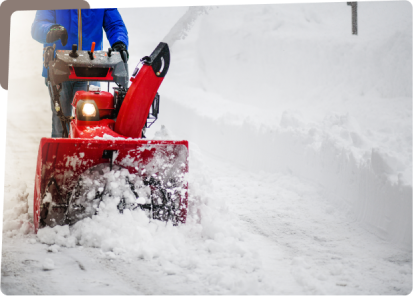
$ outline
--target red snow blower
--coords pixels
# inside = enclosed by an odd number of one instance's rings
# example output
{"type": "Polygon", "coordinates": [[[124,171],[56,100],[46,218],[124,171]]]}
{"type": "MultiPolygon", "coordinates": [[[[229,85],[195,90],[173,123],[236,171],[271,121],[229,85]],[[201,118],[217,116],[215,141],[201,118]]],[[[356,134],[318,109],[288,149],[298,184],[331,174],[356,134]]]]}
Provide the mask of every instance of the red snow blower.
{"type": "Polygon", "coordinates": [[[55,50],[55,46],[44,49],[44,63],[48,71],[48,81],[50,93],[63,128],[63,138],[41,138],[37,162],[34,197],[34,219],[35,231],[46,226],[71,225],[82,219],[97,214],[104,196],[116,199],[118,211],[143,209],[150,218],[177,224],[186,221],[188,197],[186,174],[188,170],[188,141],[154,140],[145,140],[143,132],[158,118],[159,108],[159,96],[157,92],[168,70],[170,61],[170,53],[167,43],[160,43],[150,56],[143,57],[131,77],[131,84],[128,89],[129,74],[126,56],[112,50],[95,52],[93,44],[91,51],[77,51],[77,45],[73,45],[72,50],[55,50]],[[63,81],[97,81],[108,82],[108,92],[103,91],[91,85],[87,91],[78,91],[73,100],[72,117],[66,117],[61,110],[59,90],[63,81]],[[108,172],[122,180],[115,182],[109,178],[103,178],[108,172]],[[113,94],[109,92],[109,82],[117,83],[113,94]],[[68,132],[67,124],[71,124],[68,132]]]}

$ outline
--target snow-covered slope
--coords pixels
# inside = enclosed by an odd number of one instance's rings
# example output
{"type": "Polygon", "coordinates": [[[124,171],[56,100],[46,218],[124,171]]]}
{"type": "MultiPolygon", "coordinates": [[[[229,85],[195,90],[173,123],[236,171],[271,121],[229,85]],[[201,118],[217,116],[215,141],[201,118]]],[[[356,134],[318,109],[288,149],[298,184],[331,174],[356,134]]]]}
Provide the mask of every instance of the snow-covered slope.
{"type": "Polygon", "coordinates": [[[151,137],[186,139],[190,140],[190,212],[187,224],[176,227],[148,220],[141,212],[127,212],[121,216],[109,203],[104,212],[70,227],[44,228],[35,236],[32,226],[32,205],[35,166],[39,139],[50,134],[50,105],[46,88],[41,77],[41,45],[32,40],[29,31],[34,12],[20,12],[13,15],[11,53],[3,227],[2,291],[7,294],[341,294],[408,294],[412,288],[411,267],[412,197],[411,166],[412,54],[411,7],[408,2],[363,3],[359,4],[359,36],[351,36],[350,9],[345,3],[130,9],[120,10],[129,31],[131,68],[163,39],[171,45],[172,65],[161,89],[161,116],[150,132],[151,137]],[[24,53],[24,45],[33,49],[24,53]]]}
{"type": "Polygon", "coordinates": [[[289,171],[323,185],[330,198],[338,200],[372,231],[383,238],[402,243],[411,248],[412,146],[411,112],[412,108],[412,65],[411,6],[408,2],[359,3],[359,36],[351,36],[350,7],[340,3],[325,4],[221,7],[211,8],[198,19],[187,38],[173,46],[174,61],[169,79],[164,86],[164,91],[182,112],[177,117],[189,116],[190,130],[182,121],[172,120],[177,114],[167,114],[166,122],[180,128],[181,135],[195,141],[209,151],[235,161],[252,169],[279,172],[289,171]]]}

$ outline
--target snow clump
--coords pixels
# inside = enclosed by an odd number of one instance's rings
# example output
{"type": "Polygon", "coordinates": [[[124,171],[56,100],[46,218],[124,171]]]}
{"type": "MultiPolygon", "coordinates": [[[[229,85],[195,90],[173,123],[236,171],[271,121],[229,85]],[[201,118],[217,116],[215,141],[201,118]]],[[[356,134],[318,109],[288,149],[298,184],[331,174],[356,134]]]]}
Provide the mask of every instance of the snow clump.
{"type": "Polygon", "coordinates": [[[48,258],[46,258],[43,262],[42,266],[45,271],[49,270],[53,270],[55,268],[54,261],[52,259],[48,258]]]}

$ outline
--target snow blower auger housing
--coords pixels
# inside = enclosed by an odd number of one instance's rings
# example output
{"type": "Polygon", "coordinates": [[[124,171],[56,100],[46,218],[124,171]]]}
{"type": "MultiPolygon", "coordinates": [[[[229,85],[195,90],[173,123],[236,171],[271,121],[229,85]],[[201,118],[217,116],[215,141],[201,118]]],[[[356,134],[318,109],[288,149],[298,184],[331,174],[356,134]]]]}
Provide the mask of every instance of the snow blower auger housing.
{"type": "Polygon", "coordinates": [[[44,49],[44,62],[48,72],[48,81],[50,93],[62,125],[64,134],[63,138],[42,138],[40,142],[36,170],[34,200],[34,219],[35,231],[46,226],[71,225],[82,219],[97,214],[103,198],[116,200],[118,211],[141,209],[147,212],[149,218],[172,222],[175,226],[186,221],[188,198],[186,175],[188,168],[188,141],[148,140],[144,139],[143,131],[157,118],[159,111],[159,96],[157,92],[168,70],[170,61],[170,53],[167,43],[160,43],[150,56],[143,57],[130,78],[131,84],[128,89],[128,69],[125,56],[113,51],[94,51],[94,44],[91,51],[78,51],[75,44],[71,50],[56,50],[53,46],[44,49]],[[78,91],[74,96],[72,117],[66,117],[61,110],[59,90],[63,81],[104,81],[117,83],[113,94],[98,89],[90,87],[89,91],[78,91]],[[112,183],[114,176],[118,178],[116,184],[112,183]],[[70,122],[70,133],[65,127],[70,122]]]}

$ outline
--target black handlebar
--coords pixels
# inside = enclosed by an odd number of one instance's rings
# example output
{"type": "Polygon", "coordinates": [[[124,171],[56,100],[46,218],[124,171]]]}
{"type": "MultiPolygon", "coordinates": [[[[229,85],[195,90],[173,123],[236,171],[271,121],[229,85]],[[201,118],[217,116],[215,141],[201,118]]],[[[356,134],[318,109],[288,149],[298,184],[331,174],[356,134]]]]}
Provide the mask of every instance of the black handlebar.
{"type": "Polygon", "coordinates": [[[124,63],[127,64],[128,60],[127,58],[127,54],[126,51],[122,51],[120,52],[121,56],[121,57],[124,63]]]}

